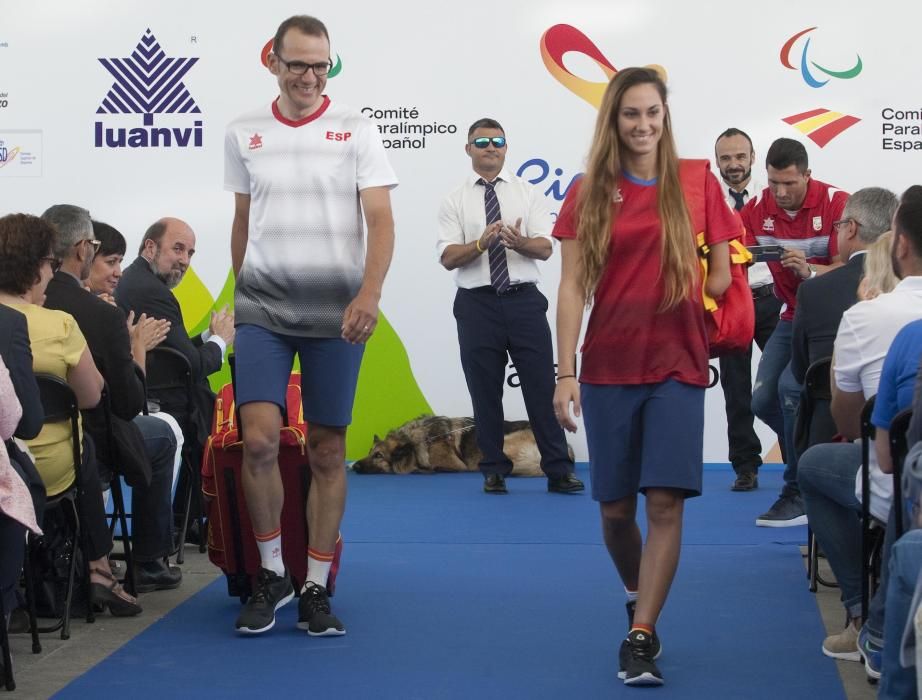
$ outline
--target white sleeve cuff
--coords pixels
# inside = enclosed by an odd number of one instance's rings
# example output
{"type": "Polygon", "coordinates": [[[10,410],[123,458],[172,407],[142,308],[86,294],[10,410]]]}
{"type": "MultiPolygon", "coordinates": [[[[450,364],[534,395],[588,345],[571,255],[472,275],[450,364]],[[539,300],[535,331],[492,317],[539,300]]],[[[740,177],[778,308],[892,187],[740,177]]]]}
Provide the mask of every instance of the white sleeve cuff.
{"type": "Polygon", "coordinates": [[[226,352],[227,346],[226,342],[220,336],[212,334],[207,330],[202,333],[203,340],[206,342],[211,342],[217,344],[221,350],[222,359],[226,352]],[[206,339],[206,333],[208,336],[206,339]]]}

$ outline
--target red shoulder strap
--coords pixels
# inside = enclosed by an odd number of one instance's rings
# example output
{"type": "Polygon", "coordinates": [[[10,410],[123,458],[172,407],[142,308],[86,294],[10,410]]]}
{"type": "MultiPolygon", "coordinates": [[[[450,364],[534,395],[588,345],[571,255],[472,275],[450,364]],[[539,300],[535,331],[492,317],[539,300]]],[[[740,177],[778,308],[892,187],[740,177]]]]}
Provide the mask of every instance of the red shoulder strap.
{"type": "Polygon", "coordinates": [[[679,159],[679,176],[684,196],[693,224],[695,234],[705,230],[706,223],[706,211],[705,194],[706,178],[710,166],[706,160],[696,159],[679,159]]]}

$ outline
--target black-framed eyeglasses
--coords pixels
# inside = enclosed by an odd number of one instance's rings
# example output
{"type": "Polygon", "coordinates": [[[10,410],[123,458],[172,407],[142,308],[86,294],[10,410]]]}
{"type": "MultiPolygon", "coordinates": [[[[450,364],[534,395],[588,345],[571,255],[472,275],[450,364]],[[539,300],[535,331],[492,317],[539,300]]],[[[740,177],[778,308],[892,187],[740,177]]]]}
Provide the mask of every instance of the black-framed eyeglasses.
{"type": "Polygon", "coordinates": [[[862,224],[853,218],[850,217],[839,220],[833,222],[832,226],[837,229],[841,226],[849,222],[854,222],[856,226],[860,227],[862,224]]]}
{"type": "Polygon", "coordinates": [[[279,62],[283,64],[289,72],[295,75],[305,75],[309,70],[313,70],[314,75],[320,77],[327,75],[333,66],[332,61],[312,64],[298,61],[286,61],[276,54],[279,62]]]}
{"type": "Polygon", "coordinates": [[[495,137],[480,137],[474,139],[469,143],[479,149],[485,149],[492,143],[493,146],[497,148],[502,148],[506,146],[506,138],[501,136],[495,137]]]}
{"type": "Polygon", "coordinates": [[[48,256],[39,258],[41,262],[48,262],[51,268],[53,274],[57,273],[60,269],[63,261],[59,258],[48,256]]]}

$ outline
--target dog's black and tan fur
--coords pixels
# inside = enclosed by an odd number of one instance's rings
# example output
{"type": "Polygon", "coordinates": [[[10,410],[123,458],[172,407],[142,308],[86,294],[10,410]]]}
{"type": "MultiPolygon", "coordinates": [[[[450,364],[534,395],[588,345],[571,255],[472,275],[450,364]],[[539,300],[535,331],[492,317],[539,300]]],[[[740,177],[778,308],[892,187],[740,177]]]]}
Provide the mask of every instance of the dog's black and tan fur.
{"type": "MultiPolygon", "coordinates": [[[[384,473],[404,474],[417,473],[478,471],[478,465],[482,455],[476,443],[476,428],[472,418],[456,418],[440,416],[422,416],[392,431],[382,440],[376,434],[374,444],[368,456],[354,463],[353,470],[361,474],[384,473]]],[[[504,421],[504,452],[513,462],[513,476],[541,476],[540,455],[528,421],[504,421]]]]}

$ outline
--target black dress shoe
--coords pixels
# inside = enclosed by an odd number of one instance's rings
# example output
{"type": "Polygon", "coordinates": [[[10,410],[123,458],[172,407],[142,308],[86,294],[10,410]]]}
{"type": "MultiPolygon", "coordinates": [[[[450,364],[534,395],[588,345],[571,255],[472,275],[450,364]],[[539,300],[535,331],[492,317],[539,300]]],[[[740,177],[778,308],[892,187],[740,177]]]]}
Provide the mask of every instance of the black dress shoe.
{"type": "Polygon", "coordinates": [[[175,589],[180,585],[182,578],[181,568],[169,565],[164,559],[151,561],[135,562],[134,568],[135,584],[138,593],[145,593],[157,590],[175,589]]]}
{"type": "Polygon", "coordinates": [[[494,473],[486,475],[483,488],[485,493],[502,494],[508,493],[506,486],[504,476],[494,473]]]}
{"type": "Polygon", "coordinates": [[[569,494],[578,493],[584,491],[584,485],[582,481],[575,477],[574,473],[568,473],[562,477],[552,478],[548,478],[547,491],[551,492],[569,494]]]}
{"type": "Polygon", "coordinates": [[[735,481],[731,487],[731,491],[750,491],[758,488],[757,472],[747,471],[737,474],[735,481]]]}

